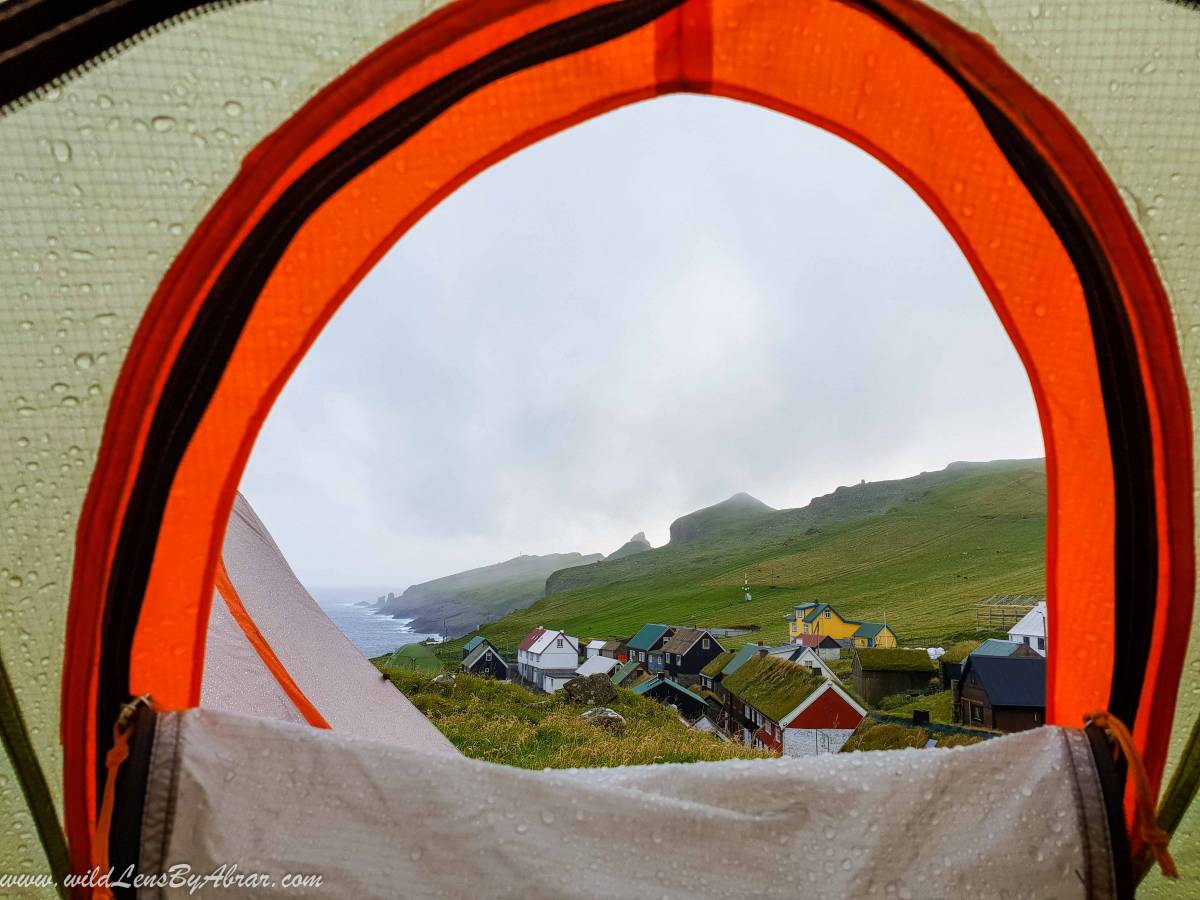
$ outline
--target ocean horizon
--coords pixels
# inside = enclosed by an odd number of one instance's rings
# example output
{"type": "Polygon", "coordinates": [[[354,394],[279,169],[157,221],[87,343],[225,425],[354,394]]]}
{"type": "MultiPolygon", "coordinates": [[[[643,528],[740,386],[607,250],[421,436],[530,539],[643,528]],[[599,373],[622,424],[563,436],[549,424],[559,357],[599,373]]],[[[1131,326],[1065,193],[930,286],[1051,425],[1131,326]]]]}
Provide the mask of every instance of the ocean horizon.
{"type": "Polygon", "coordinates": [[[412,619],[394,619],[389,616],[376,615],[373,609],[358,604],[363,601],[372,602],[388,593],[388,589],[356,588],[316,588],[310,592],[320,607],[361,652],[369,658],[388,653],[403,645],[419,642],[429,638],[440,639],[440,635],[415,632],[408,626],[412,619]]]}

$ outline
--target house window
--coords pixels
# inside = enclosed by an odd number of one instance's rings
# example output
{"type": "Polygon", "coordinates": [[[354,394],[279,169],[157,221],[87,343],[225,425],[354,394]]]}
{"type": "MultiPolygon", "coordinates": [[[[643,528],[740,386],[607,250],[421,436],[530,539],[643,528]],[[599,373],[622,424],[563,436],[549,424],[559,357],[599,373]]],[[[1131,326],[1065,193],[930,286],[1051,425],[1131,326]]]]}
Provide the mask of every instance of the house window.
{"type": "Polygon", "coordinates": [[[970,707],[971,712],[970,717],[972,722],[977,723],[982,723],[983,719],[982,706],[975,704],[971,704],[970,707]]]}
{"type": "Polygon", "coordinates": [[[1028,636],[1023,636],[1023,641],[1026,646],[1030,646],[1030,637],[1028,636]]]}
{"type": "Polygon", "coordinates": [[[702,649],[706,650],[710,648],[710,640],[706,637],[702,639],[702,649]]]}
{"type": "Polygon", "coordinates": [[[638,651],[638,653],[639,661],[644,662],[645,662],[646,658],[645,653],[644,651],[638,651]]]}
{"type": "Polygon", "coordinates": [[[823,614],[824,619],[828,619],[832,616],[831,615],[830,611],[826,610],[823,614]]]}
{"type": "Polygon", "coordinates": [[[1045,646],[1045,638],[1041,637],[1037,637],[1037,649],[1044,652],[1045,646]]]}
{"type": "Polygon", "coordinates": [[[557,639],[556,643],[556,647],[560,649],[563,647],[563,640],[561,637],[557,639]]]}

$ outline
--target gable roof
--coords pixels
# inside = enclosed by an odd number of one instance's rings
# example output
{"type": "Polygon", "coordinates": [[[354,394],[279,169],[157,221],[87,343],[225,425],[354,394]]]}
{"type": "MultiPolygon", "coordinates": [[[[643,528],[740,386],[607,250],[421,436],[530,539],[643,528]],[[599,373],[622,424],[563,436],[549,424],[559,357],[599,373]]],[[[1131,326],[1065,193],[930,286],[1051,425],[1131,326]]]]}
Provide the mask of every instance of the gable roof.
{"type": "Polygon", "coordinates": [[[827,680],[819,688],[802,701],[800,705],[777,720],[781,726],[787,727],[798,718],[815,703],[823,697],[831,693],[854,711],[861,718],[867,716],[867,710],[852,696],[844,688],[839,682],[827,680]]]}
{"type": "Polygon", "coordinates": [[[628,648],[645,652],[649,650],[669,631],[669,626],[660,624],[646,624],[628,641],[628,648]]]}
{"type": "Polygon", "coordinates": [[[720,649],[720,644],[716,639],[707,629],[700,629],[681,626],[662,648],[664,652],[682,655],[687,653],[701,638],[706,637],[715,642],[720,649]]]}
{"type": "Polygon", "coordinates": [[[734,651],[723,651],[703,666],[700,673],[710,678],[715,678],[720,675],[725,667],[735,656],[734,651]]]}
{"type": "Polygon", "coordinates": [[[953,664],[963,662],[967,656],[981,647],[981,642],[977,641],[962,641],[954,644],[947,649],[939,659],[939,662],[953,664]]]}
{"type": "Polygon", "coordinates": [[[821,634],[801,634],[796,637],[793,643],[807,647],[823,648],[827,649],[840,648],[840,644],[829,635],[821,634]]]}
{"type": "Polygon", "coordinates": [[[592,640],[587,643],[587,649],[594,650],[598,652],[604,648],[607,642],[597,639],[596,640],[592,640]]]}
{"type": "Polygon", "coordinates": [[[575,639],[558,630],[548,630],[539,626],[524,639],[518,647],[519,650],[524,650],[535,655],[539,655],[550,647],[551,643],[560,637],[578,653],[578,643],[575,639]]]}
{"type": "Polygon", "coordinates": [[[618,661],[610,657],[595,655],[588,659],[576,669],[576,674],[580,676],[587,676],[595,674],[610,674],[614,669],[620,665],[618,661]]]}
{"type": "Polygon", "coordinates": [[[858,627],[853,636],[856,638],[864,638],[869,640],[873,640],[885,629],[894,634],[888,625],[878,623],[862,622],[858,627]]]}
{"type": "Polygon", "coordinates": [[[476,648],[480,643],[485,641],[485,638],[481,635],[475,635],[464,647],[464,651],[468,654],[476,648]]]}
{"type": "Polygon", "coordinates": [[[937,668],[925,650],[919,649],[859,649],[857,653],[860,669],[868,671],[905,671],[934,673],[937,668]]]}
{"type": "Polygon", "coordinates": [[[507,665],[499,654],[495,652],[493,647],[487,641],[482,641],[476,645],[474,649],[463,661],[464,668],[470,668],[490,651],[496,656],[507,670],[507,665]]]}
{"type": "Polygon", "coordinates": [[[1030,635],[1046,637],[1046,624],[1047,608],[1046,601],[1040,601],[1027,613],[1007,632],[1011,635],[1016,634],[1030,635]]]}
{"type": "Polygon", "coordinates": [[[619,685],[626,681],[633,672],[637,670],[639,664],[635,661],[631,660],[622,665],[620,669],[611,675],[611,679],[615,685],[619,685]]]}
{"type": "Polygon", "coordinates": [[[726,676],[723,683],[727,690],[771,719],[777,722],[799,707],[807,698],[828,682],[822,677],[803,666],[766,654],[747,660],[734,674],[726,676]]]}
{"type": "Polygon", "coordinates": [[[1022,645],[1016,642],[1000,639],[991,638],[986,640],[971,652],[969,655],[974,656],[993,656],[1006,657],[1011,655],[1022,645]]]}
{"type": "Polygon", "coordinates": [[[536,626],[518,645],[518,651],[528,651],[541,636],[545,633],[545,629],[540,626],[536,626]]]}
{"type": "Polygon", "coordinates": [[[1046,660],[1042,657],[1014,657],[980,656],[972,653],[963,669],[963,682],[967,679],[969,671],[977,675],[992,705],[1028,708],[1045,708],[1046,660]]]}
{"type": "Polygon", "coordinates": [[[626,642],[619,640],[610,640],[605,642],[602,651],[613,652],[618,652],[626,642]]]}

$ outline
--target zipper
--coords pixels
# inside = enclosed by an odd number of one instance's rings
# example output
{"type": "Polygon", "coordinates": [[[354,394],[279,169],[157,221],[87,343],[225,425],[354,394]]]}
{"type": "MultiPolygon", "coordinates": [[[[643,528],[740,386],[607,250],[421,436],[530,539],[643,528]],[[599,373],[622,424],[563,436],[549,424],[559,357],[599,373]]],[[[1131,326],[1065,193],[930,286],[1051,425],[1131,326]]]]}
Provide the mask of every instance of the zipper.
{"type": "Polygon", "coordinates": [[[55,0],[32,0],[24,5],[17,1],[10,10],[0,7],[0,117],[48,97],[74,79],[109,61],[135,45],[178,24],[221,9],[247,3],[253,0],[93,0],[82,8],[55,0]]]}

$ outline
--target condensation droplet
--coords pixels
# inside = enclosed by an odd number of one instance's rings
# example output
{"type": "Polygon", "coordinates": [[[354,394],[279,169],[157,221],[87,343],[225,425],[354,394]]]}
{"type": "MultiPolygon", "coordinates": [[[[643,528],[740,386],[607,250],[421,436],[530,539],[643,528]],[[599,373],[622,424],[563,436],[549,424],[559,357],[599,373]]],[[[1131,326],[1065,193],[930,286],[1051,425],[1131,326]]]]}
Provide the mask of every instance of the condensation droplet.
{"type": "Polygon", "coordinates": [[[235,100],[228,100],[224,105],[224,112],[231,117],[236,117],[241,115],[243,111],[243,107],[241,103],[235,100]]]}
{"type": "Polygon", "coordinates": [[[74,363],[77,368],[83,370],[90,369],[95,361],[90,353],[79,353],[74,359],[74,363]]]}
{"type": "Polygon", "coordinates": [[[169,131],[176,125],[176,121],[173,117],[167,116],[156,116],[151,120],[151,124],[155,131],[164,132],[169,131]]]}
{"type": "Polygon", "coordinates": [[[73,155],[73,150],[70,144],[63,140],[53,140],[50,144],[51,153],[57,161],[64,164],[70,161],[73,155]]]}

